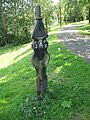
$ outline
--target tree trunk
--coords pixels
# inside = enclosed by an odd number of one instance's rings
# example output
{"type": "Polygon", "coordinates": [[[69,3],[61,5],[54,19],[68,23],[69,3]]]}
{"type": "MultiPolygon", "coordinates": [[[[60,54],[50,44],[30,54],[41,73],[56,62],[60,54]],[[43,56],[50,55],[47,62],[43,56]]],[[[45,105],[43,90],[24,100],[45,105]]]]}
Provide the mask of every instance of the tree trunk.
{"type": "MultiPolygon", "coordinates": [[[[18,6],[17,8],[18,4],[17,6],[18,2],[16,1],[14,1],[14,19],[16,19],[17,15],[18,14],[17,12],[18,6]]],[[[18,29],[19,25],[18,28],[15,21],[14,23],[15,29],[14,27],[15,35],[18,36],[19,34],[19,30],[18,29]]],[[[18,20],[16,20],[16,21],[17,21],[18,20]]]]}
{"type": "Polygon", "coordinates": [[[89,8],[89,25],[90,23],[90,6],[89,8]]]}
{"type": "Polygon", "coordinates": [[[62,26],[62,20],[61,9],[61,0],[60,1],[59,5],[60,3],[59,7],[60,15],[60,26],[62,26]]]}
{"type": "Polygon", "coordinates": [[[7,30],[5,17],[4,12],[5,6],[5,2],[4,5],[4,9],[2,5],[2,0],[1,0],[0,4],[0,8],[1,14],[0,15],[1,17],[2,29],[3,43],[4,41],[6,46],[8,42],[7,39],[7,30]]]}
{"type": "Polygon", "coordinates": [[[48,32],[48,27],[47,18],[45,18],[45,26],[48,32]]]}
{"type": "Polygon", "coordinates": [[[90,23],[90,0],[88,0],[88,15],[89,25],[90,23]]]}

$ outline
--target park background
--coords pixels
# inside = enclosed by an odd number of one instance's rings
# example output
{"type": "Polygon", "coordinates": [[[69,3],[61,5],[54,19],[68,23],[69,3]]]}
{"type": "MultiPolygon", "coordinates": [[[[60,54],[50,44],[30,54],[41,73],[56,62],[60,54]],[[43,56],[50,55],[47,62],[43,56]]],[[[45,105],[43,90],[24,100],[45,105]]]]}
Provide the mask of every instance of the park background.
{"type": "Polygon", "coordinates": [[[56,3],[51,0],[0,0],[0,120],[90,120],[90,63],[85,60],[74,53],[70,52],[65,45],[60,42],[60,36],[58,39],[59,33],[58,33],[63,27],[63,25],[69,25],[67,24],[73,25],[81,23],[80,21],[84,21],[85,24],[77,28],[81,32],[79,33],[89,37],[90,33],[90,0],[60,0],[56,3]],[[35,99],[36,93],[35,75],[35,71],[31,63],[32,52],[31,43],[32,42],[31,35],[32,31],[34,27],[35,19],[35,9],[38,2],[41,7],[41,13],[42,19],[47,30],[49,35],[48,39],[49,45],[48,51],[50,55],[50,61],[47,67],[48,81],[48,92],[44,96],[42,101],[38,101],[35,99]]]}

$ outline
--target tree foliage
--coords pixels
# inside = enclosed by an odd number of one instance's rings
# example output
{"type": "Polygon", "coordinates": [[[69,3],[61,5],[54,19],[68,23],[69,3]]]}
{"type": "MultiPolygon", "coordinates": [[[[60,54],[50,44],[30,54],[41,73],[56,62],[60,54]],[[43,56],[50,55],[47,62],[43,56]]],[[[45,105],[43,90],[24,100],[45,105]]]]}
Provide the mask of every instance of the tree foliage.
{"type": "Polygon", "coordinates": [[[35,8],[37,3],[40,3],[42,10],[42,14],[45,24],[48,30],[48,27],[51,23],[52,14],[51,14],[53,10],[52,7],[52,1],[48,0],[47,1],[45,0],[41,1],[43,0],[1,0],[0,3],[0,19],[1,17],[0,22],[0,46],[7,45],[8,43],[12,43],[17,44],[30,42],[31,38],[31,31],[34,24],[35,18],[35,8]]]}
{"type": "Polygon", "coordinates": [[[76,22],[82,20],[84,20],[86,16],[86,12],[85,11],[86,9],[82,3],[81,4],[79,0],[64,0],[63,5],[64,3],[64,18],[65,22],[76,22]]]}
{"type": "Polygon", "coordinates": [[[55,9],[57,16],[59,22],[60,22],[64,20],[65,22],[66,23],[71,22],[75,22],[87,19],[89,19],[90,17],[89,18],[90,14],[89,16],[90,12],[89,14],[90,9],[89,11],[90,7],[90,0],[59,0],[59,3],[54,7],[56,7],[56,11],[55,9]],[[60,6],[61,8],[61,14],[60,11],[60,6]],[[61,19],[60,17],[61,15],[61,19]]]}
{"type": "Polygon", "coordinates": [[[65,23],[71,22],[75,22],[87,19],[89,20],[89,24],[90,22],[90,0],[59,0],[59,3],[54,5],[52,1],[53,0],[0,0],[0,37],[0,46],[3,46],[11,43],[15,44],[19,44],[26,43],[31,41],[31,32],[34,25],[35,17],[35,8],[37,3],[39,3],[41,7],[41,15],[43,19],[43,21],[47,30],[49,30],[51,24],[53,24],[56,19],[61,26],[64,21],[65,21],[65,23]]]}

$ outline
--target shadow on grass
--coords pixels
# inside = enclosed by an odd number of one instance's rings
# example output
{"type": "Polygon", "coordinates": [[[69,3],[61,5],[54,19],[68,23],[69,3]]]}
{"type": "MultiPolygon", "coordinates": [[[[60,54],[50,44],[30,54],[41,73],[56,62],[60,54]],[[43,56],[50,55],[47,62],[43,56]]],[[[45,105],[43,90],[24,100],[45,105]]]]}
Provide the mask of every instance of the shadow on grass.
{"type": "Polygon", "coordinates": [[[88,25],[83,25],[80,27],[77,28],[79,29],[81,34],[85,35],[89,35],[90,37],[90,24],[86,24],[88,25]]]}
{"type": "MultiPolygon", "coordinates": [[[[13,48],[13,51],[12,48],[9,48],[9,51],[7,50],[8,52],[5,53],[5,54],[0,55],[0,68],[4,68],[18,61],[20,61],[23,58],[29,54],[32,53],[32,49],[31,49],[31,43],[23,45],[20,48],[16,49],[13,48]],[[11,52],[10,52],[11,51],[11,52]]],[[[2,52],[3,53],[3,51],[2,52]]]]}
{"type": "Polygon", "coordinates": [[[38,102],[32,99],[27,97],[25,101],[23,103],[21,107],[21,112],[22,120],[26,119],[29,120],[29,119],[36,120],[56,120],[54,119],[61,120],[65,119],[64,120],[68,119],[70,120],[75,119],[79,119],[81,120],[85,118],[85,119],[89,119],[90,117],[90,111],[88,105],[89,107],[90,99],[90,81],[89,83],[90,75],[90,65],[87,63],[81,58],[80,58],[74,54],[70,53],[71,52],[67,50],[64,45],[59,42],[56,37],[58,35],[52,35],[54,36],[50,36],[48,40],[49,42],[49,46],[48,50],[50,55],[50,61],[47,67],[48,81],[49,85],[48,87],[48,91],[44,97],[42,101],[38,101],[38,102]]]}
{"type": "Polygon", "coordinates": [[[29,54],[29,55],[25,57],[19,61],[7,67],[0,70],[0,78],[1,76],[0,81],[0,119],[3,120],[14,120],[18,117],[19,107],[22,102],[26,97],[31,95],[31,97],[33,93],[34,95],[36,90],[35,87],[35,72],[32,65],[31,64],[31,60],[30,62],[31,56],[31,54],[29,54]]]}
{"type": "Polygon", "coordinates": [[[18,55],[13,59],[16,60],[22,56],[30,52],[32,50],[30,48],[28,49],[24,52],[18,55]]]}
{"type": "Polygon", "coordinates": [[[35,99],[32,99],[32,95],[34,98],[36,88],[35,87],[35,71],[30,62],[29,61],[31,57],[31,54],[30,54],[19,61],[7,67],[0,70],[0,74],[2,78],[2,82],[0,85],[0,96],[1,106],[0,119],[3,120],[16,120],[14,119],[21,120],[65,120],[70,119],[68,120],[76,119],[78,120],[78,115],[79,115],[80,120],[83,120],[84,117],[87,120],[90,118],[90,111],[89,107],[90,103],[90,64],[86,63],[85,61],[74,54],[70,53],[65,47],[65,46],[58,41],[56,35],[51,35],[53,36],[49,36],[48,40],[49,42],[49,46],[48,51],[50,55],[50,61],[48,65],[47,64],[48,85],[48,91],[44,96],[42,101],[35,101],[35,99]]]}
{"type": "Polygon", "coordinates": [[[59,31],[59,36],[60,42],[64,43],[67,47],[71,51],[74,53],[75,53],[79,56],[85,59],[89,62],[90,62],[90,38],[80,34],[79,32],[81,31],[77,30],[76,31],[77,26],[78,26],[82,25],[80,24],[76,25],[70,25],[63,27],[63,30],[59,31]]]}
{"type": "Polygon", "coordinates": [[[10,45],[2,47],[0,47],[0,55],[4,54],[15,51],[19,50],[21,47],[23,48],[27,46],[27,44],[23,44],[25,45],[15,45],[17,46],[10,45]]]}

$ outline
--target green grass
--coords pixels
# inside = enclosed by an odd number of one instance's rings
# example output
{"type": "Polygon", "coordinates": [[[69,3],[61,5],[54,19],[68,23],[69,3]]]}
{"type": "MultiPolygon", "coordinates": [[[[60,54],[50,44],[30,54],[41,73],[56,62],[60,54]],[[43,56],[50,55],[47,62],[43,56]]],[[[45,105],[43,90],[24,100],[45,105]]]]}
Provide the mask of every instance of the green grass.
{"type": "Polygon", "coordinates": [[[31,60],[32,53],[31,49],[30,44],[28,44],[16,47],[5,48],[1,48],[0,53],[1,51],[1,59],[1,64],[5,61],[7,62],[6,67],[4,64],[0,66],[2,67],[0,71],[0,120],[90,120],[90,64],[85,61],[81,58],[76,55],[71,53],[64,45],[60,43],[56,34],[51,34],[48,39],[49,43],[49,47],[48,49],[50,56],[50,61],[47,67],[48,81],[48,90],[45,94],[42,101],[36,101],[35,98],[36,92],[35,75],[35,71],[32,65],[30,60],[31,60]],[[7,56],[8,60],[4,58],[7,56]],[[11,59],[10,63],[7,61],[11,59]],[[23,49],[24,53],[21,53],[23,49]],[[4,55],[5,53],[5,56],[2,57],[3,54],[4,55]],[[30,52],[29,50],[30,47],[30,52]]]}
{"type": "Polygon", "coordinates": [[[85,24],[87,25],[84,25],[78,28],[79,29],[81,34],[88,35],[90,35],[90,24],[85,24]]]}

